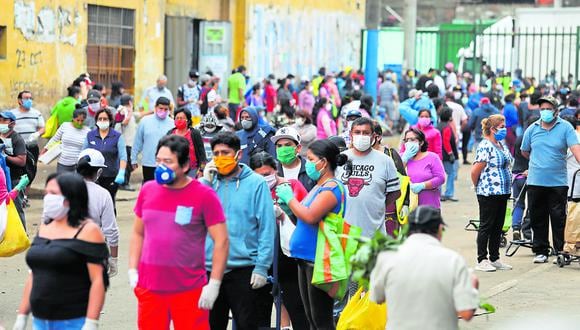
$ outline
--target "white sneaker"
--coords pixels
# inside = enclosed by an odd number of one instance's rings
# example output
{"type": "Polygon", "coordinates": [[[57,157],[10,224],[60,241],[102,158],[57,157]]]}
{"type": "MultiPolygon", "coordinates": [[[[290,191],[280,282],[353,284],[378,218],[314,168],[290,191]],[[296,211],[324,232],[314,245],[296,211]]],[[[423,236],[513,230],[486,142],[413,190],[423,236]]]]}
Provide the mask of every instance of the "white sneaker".
{"type": "Polygon", "coordinates": [[[483,260],[476,265],[475,270],[481,271],[484,272],[492,272],[496,271],[496,269],[489,260],[485,259],[486,260],[483,260]]]}
{"type": "Polygon", "coordinates": [[[548,261],[548,257],[546,255],[538,254],[540,255],[535,255],[537,256],[533,259],[533,263],[546,263],[548,261]]]}
{"type": "Polygon", "coordinates": [[[514,268],[510,265],[506,264],[503,264],[499,259],[491,263],[491,265],[497,269],[495,270],[511,270],[514,268]]]}

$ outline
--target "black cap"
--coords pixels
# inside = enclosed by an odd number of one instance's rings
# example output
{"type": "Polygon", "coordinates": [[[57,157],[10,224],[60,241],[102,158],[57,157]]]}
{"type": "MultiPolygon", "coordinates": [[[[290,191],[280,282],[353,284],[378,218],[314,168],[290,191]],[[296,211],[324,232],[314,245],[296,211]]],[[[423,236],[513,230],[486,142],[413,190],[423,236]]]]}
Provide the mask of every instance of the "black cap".
{"type": "Polygon", "coordinates": [[[440,209],[437,209],[433,207],[421,205],[411,212],[409,216],[408,220],[411,226],[423,226],[440,225],[438,224],[446,225],[443,220],[440,209]]]}
{"type": "Polygon", "coordinates": [[[341,152],[347,149],[347,147],[344,139],[340,136],[332,136],[327,139],[331,142],[337,147],[338,147],[339,151],[341,152]]]}
{"type": "Polygon", "coordinates": [[[189,77],[192,78],[198,78],[200,75],[198,71],[196,70],[191,70],[189,73],[189,77]]]}
{"type": "Polygon", "coordinates": [[[93,99],[100,100],[102,96],[100,92],[98,90],[92,89],[93,90],[89,90],[87,94],[87,100],[93,99]]]}

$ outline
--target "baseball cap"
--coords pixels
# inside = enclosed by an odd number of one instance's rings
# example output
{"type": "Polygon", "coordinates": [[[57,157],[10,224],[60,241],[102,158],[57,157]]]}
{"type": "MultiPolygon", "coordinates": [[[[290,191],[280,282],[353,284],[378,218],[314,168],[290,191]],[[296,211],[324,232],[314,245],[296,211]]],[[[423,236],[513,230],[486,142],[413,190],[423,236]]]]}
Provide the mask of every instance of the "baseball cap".
{"type": "Polygon", "coordinates": [[[198,78],[199,76],[199,72],[195,70],[191,70],[189,73],[189,77],[192,78],[198,78]]]}
{"type": "Polygon", "coordinates": [[[559,105],[559,101],[555,98],[552,96],[544,96],[540,98],[539,98],[537,102],[538,106],[539,105],[544,102],[545,102],[552,104],[556,109],[559,105]]]}
{"type": "Polygon", "coordinates": [[[2,118],[9,119],[12,121],[16,121],[16,118],[14,114],[10,111],[2,111],[1,113],[0,111],[0,115],[2,118]]]}
{"type": "Polygon", "coordinates": [[[211,78],[212,77],[207,74],[205,74],[200,77],[200,79],[201,83],[205,83],[210,81],[211,78]]]}
{"type": "Polygon", "coordinates": [[[89,90],[87,94],[87,100],[94,99],[100,100],[102,95],[101,94],[98,90],[89,90]]]}
{"type": "Polygon", "coordinates": [[[490,104],[490,99],[487,97],[483,97],[482,99],[481,97],[480,103],[481,105],[486,104],[490,104]]]}
{"type": "Polygon", "coordinates": [[[408,219],[409,223],[413,226],[415,225],[419,226],[441,224],[446,226],[441,215],[440,210],[430,206],[421,205],[411,212],[408,219]]]}
{"type": "Polygon", "coordinates": [[[362,117],[362,113],[358,110],[353,110],[355,109],[348,111],[346,115],[346,118],[353,117],[358,117],[358,118],[362,117]]]}
{"type": "Polygon", "coordinates": [[[271,136],[271,141],[274,143],[281,139],[289,139],[295,141],[299,145],[301,140],[300,136],[295,128],[291,127],[281,127],[276,133],[272,138],[271,136]]]}
{"type": "Polygon", "coordinates": [[[105,161],[104,157],[101,152],[95,149],[90,148],[83,150],[79,155],[78,160],[80,161],[83,157],[88,156],[89,158],[89,164],[91,167],[106,168],[105,161]]]}

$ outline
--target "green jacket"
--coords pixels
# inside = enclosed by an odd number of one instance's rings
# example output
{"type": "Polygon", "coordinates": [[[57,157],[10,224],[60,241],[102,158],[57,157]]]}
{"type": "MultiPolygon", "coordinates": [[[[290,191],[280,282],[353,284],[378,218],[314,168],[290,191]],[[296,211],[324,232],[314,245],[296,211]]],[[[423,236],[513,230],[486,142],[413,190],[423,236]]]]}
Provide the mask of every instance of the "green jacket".
{"type": "Polygon", "coordinates": [[[71,122],[73,117],[73,113],[75,109],[75,105],[79,102],[76,99],[70,96],[67,96],[57,102],[51,111],[51,115],[56,114],[58,121],[58,126],[59,126],[66,122],[71,122]]]}

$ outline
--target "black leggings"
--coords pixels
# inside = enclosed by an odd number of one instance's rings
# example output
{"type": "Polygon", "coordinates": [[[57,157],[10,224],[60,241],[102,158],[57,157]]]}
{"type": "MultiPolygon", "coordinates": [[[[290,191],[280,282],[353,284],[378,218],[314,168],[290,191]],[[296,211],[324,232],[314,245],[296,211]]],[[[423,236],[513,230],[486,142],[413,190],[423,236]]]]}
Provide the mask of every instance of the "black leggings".
{"type": "Polygon", "coordinates": [[[99,185],[108,191],[111,196],[116,214],[116,194],[118,190],[118,184],[114,182],[115,178],[116,177],[99,177],[96,182],[99,185]]]}
{"type": "Polygon", "coordinates": [[[463,161],[466,162],[467,160],[468,149],[469,141],[471,137],[471,130],[467,129],[469,130],[466,130],[462,131],[462,151],[463,161]]]}
{"type": "Polygon", "coordinates": [[[491,195],[489,196],[477,195],[479,206],[480,223],[477,236],[478,263],[488,258],[488,251],[489,253],[489,260],[493,262],[499,259],[499,250],[502,234],[502,230],[505,218],[508,199],[511,195],[507,195],[491,195]]]}
{"type": "Polygon", "coordinates": [[[311,330],[320,330],[335,329],[333,314],[334,299],[329,296],[326,292],[312,285],[313,267],[314,265],[310,262],[303,260],[298,260],[298,280],[300,292],[306,315],[311,330]]]}

